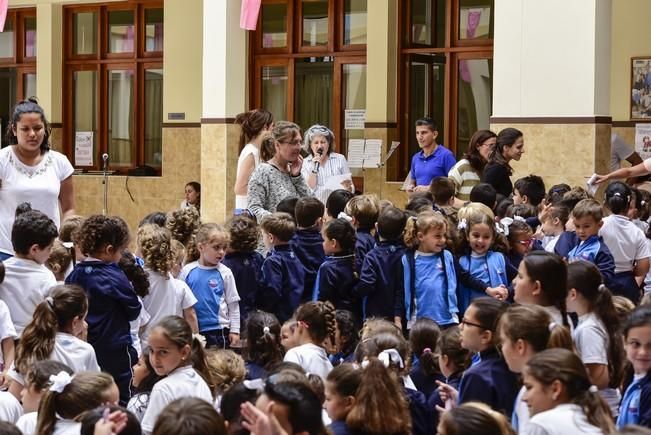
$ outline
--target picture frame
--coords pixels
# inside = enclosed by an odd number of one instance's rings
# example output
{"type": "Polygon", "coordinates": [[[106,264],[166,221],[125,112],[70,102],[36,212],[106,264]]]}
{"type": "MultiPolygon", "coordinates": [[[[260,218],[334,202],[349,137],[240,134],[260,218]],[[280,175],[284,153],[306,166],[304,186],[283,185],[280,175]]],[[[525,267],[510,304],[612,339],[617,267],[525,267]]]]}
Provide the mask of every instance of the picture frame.
{"type": "Polygon", "coordinates": [[[630,92],[629,96],[630,100],[630,120],[651,120],[651,56],[645,56],[643,57],[631,57],[631,76],[630,92]]]}

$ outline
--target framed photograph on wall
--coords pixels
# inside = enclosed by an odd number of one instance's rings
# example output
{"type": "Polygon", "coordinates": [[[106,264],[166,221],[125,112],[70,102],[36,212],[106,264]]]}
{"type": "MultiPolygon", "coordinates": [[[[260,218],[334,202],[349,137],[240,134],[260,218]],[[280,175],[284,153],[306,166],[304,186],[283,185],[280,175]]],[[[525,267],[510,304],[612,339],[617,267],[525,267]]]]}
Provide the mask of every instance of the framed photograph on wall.
{"type": "Polygon", "coordinates": [[[630,116],[631,120],[651,120],[651,56],[647,57],[635,57],[631,59],[631,63],[630,116]]]}

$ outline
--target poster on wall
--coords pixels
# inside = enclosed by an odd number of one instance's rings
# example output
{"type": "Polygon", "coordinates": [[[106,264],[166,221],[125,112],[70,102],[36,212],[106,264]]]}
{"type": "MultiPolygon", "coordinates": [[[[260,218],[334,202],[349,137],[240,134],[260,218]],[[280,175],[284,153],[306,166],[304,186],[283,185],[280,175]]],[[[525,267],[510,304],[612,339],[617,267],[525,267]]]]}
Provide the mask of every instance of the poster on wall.
{"type": "Polygon", "coordinates": [[[76,132],[75,137],[75,166],[93,166],[93,131],[89,132],[76,132]]]}
{"type": "Polygon", "coordinates": [[[635,149],[643,160],[646,159],[651,158],[651,124],[643,123],[636,124],[635,137],[635,149]]]}
{"type": "Polygon", "coordinates": [[[651,57],[640,57],[632,58],[631,63],[630,115],[631,119],[651,119],[651,57]]]}
{"type": "Polygon", "coordinates": [[[366,110],[360,109],[345,109],[344,126],[344,130],[364,129],[366,110]]]}

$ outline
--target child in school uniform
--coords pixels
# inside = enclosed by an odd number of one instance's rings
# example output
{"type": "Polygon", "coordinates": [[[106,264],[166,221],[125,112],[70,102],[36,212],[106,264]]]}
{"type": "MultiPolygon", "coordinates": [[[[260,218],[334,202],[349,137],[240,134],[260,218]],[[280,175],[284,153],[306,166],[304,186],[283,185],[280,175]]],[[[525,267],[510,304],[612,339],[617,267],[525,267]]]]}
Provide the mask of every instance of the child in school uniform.
{"type": "Polygon", "coordinates": [[[38,211],[27,211],[17,216],[12,227],[12,242],[15,256],[4,261],[5,273],[4,281],[0,285],[0,300],[4,301],[8,308],[18,336],[20,337],[25,327],[31,320],[35,307],[44,300],[50,288],[57,284],[54,274],[44,266],[50,254],[51,247],[58,233],[54,222],[44,214],[38,211]]]}
{"type": "Polygon", "coordinates": [[[264,258],[260,253],[256,251],[260,237],[260,228],[254,220],[245,215],[239,215],[232,218],[226,225],[230,238],[230,243],[222,263],[230,269],[234,276],[240,299],[240,312],[241,324],[244,325],[249,316],[256,311],[256,299],[258,295],[261,270],[264,258]]]}
{"type": "MultiPolygon", "coordinates": [[[[458,390],[461,379],[464,372],[470,364],[471,357],[470,352],[461,346],[461,333],[458,326],[452,326],[452,327],[442,330],[439,338],[437,347],[438,359],[438,366],[443,377],[444,384],[458,390]]],[[[432,409],[436,409],[437,406],[445,409],[446,406],[439,393],[439,388],[437,384],[436,389],[431,393],[428,399],[428,406],[432,409]]]]}
{"type": "Polygon", "coordinates": [[[375,245],[377,240],[373,233],[379,214],[380,207],[379,200],[376,195],[361,195],[352,197],[345,206],[345,214],[351,219],[351,223],[356,231],[355,256],[356,270],[361,271],[363,261],[366,255],[375,245]]]}
{"type": "Polygon", "coordinates": [[[289,319],[300,303],[304,291],[305,275],[305,270],[302,264],[290,246],[290,241],[294,235],[296,226],[292,218],[288,213],[277,212],[265,217],[261,224],[264,244],[269,252],[263,263],[260,285],[260,292],[258,300],[260,307],[275,315],[282,324],[289,319]]]}
{"type": "Polygon", "coordinates": [[[228,232],[218,224],[208,223],[200,226],[196,236],[196,243],[200,256],[198,260],[186,265],[179,276],[184,280],[192,290],[197,300],[194,306],[197,315],[199,331],[205,338],[209,347],[229,348],[229,346],[238,347],[240,343],[240,321],[239,296],[234,277],[230,269],[222,264],[229,238],[228,232]]]}
{"type": "Polygon", "coordinates": [[[605,204],[612,213],[603,220],[603,225],[599,230],[599,234],[608,246],[614,261],[614,272],[613,283],[604,282],[614,293],[628,297],[633,303],[637,303],[641,296],[641,288],[650,266],[651,249],[643,231],[632,222],[627,215],[632,202],[632,193],[630,188],[622,182],[613,182],[606,188],[605,197],[605,204]]]}
{"type": "Polygon", "coordinates": [[[360,279],[354,290],[354,294],[362,299],[362,318],[379,317],[392,321],[400,326],[404,317],[404,282],[402,258],[405,251],[402,236],[407,220],[406,214],[400,209],[390,206],[385,208],[378,218],[376,229],[380,240],[374,248],[365,256],[360,275],[360,279]]]}
{"type": "Polygon", "coordinates": [[[66,275],[71,271],[73,250],[66,247],[60,240],[56,239],[53,244],[49,257],[45,264],[48,269],[52,271],[56,278],[57,284],[64,284],[66,275]]]}
{"type": "Polygon", "coordinates": [[[295,207],[295,217],[297,225],[296,231],[290,242],[290,246],[292,250],[301,262],[305,270],[304,286],[304,290],[301,301],[310,300],[313,295],[313,291],[319,268],[325,259],[325,255],[321,230],[325,208],[323,203],[318,199],[313,197],[299,198],[295,207]]]}
{"type": "Polygon", "coordinates": [[[120,390],[120,402],[126,404],[130,396],[131,371],[133,362],[137,360],[137,353],[133,345],[129,322],[138,318],[142,307],[137,295],[127,277],[117,264],[129,243],[129,232],[126,222],[119,217],[113,216],[93,215],[86,219],[82,225],[77,239],[81,250],[87,256],[85,260],[75,265],[75,269],[66,279],[66,284],[77,284],[85,290],[88,298],[88,341],[94,348],[100,368],[113,376],[120,390]]]}
{"type": "Polygon", "coordinates": [[[551,205],[541,213],[540,217],[542,232],[544,236],[542,240],[542,244],[545,251],[553,253],[560,236],[565,230],[565,226],[569,218],[569,209],[561,205],[551,205]]]}
{"type": "Polygon", "coordinates": [[[353,290],[357,282],[359,274],[355,267],[355,256],[354,252],[356,239],[354,227],[345,219],[339,218],[327,222],[323,228],[323,250],[328,255],[319,269],[313,293],[312,300],[330,301],[337,310],[347,310],[354,313],[358,322],[361,318],[361,309],[359,303],[353,295],[353,290]]]}

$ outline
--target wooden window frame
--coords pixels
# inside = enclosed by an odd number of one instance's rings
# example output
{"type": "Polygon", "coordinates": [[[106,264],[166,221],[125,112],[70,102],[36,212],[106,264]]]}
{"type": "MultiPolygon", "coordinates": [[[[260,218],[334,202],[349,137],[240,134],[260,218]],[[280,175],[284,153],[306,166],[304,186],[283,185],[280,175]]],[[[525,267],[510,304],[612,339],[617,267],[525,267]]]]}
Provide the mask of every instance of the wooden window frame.
{"type": "MultiPolygon", "coordinates": [[[[74,163],[74,94],[73,73],[79,71],[97,71],[97,100],[96,115],[97,134],[94,139],[96,149],[93,158],[94,166],[74,166],[85,171],[100,171],[102,164],[100,157],[103,153],[108,153],[108,71],[113,70],[132,70],[134,74],[133,81],[133,123],[131,157],[132,161],[130,165],[119,164],[109,161],[109,169],[116,173],[126,173],[130,170],[144,165],[145,123],[144,79],[145,69],[163,69],[163,52],[145,52],[145,10],[150,9],[164,9],[164,0],[130,0],[116,3],[77,6],[64,6],[64,60],[63,64],[64,80],[63,117],[63,148],[70,161],[74,163]],[[134,10],[134,51],[127,53],[109,53],[108,12],[121,10],[134,10]],[[96,53],[91,55],[74,55],[74,13],[95,12],[97,30],[96,53]]],[[[157,174],[161,175],[162,165],[155,169],[157,174]]]]}
{"type": "MultiPolygon", "coordinates": [[[[459,26],[460,4],[459,0],[446,0],[446,23],[445,46],[440,47],[412,44],[411,13],[412,0],[406,0],[405,8],[399,8],[398,25],[399,33],[407,36],[400,38],[398,80],[401,84],[398,88],[398,125],[399,135],[402,145],[397,153],[397,164],[387,166],[387,178],[393,181],[404,180],[410,168],[410,154],[409,145],[412,141],[413,126],[409,124],[410,96],[410,60],[419,55],[438,55],[445,56],[446,60],[444,92],[444,120],[436,119],[438,123],[445,126],[444,133],[437,138],[437,142],[445,144],[453,153],[457,153],[458,127],[458,84],[459,78],[458,61],[465,59],[493,59],[493,39],[475,40],[459,40],[458,36],[459,26]]],[[[434,42],[436,33],[433,9],[432,22],[432,37],[434,42]]]]}
{"type": "MultiPolygon", "coordinates": [[[[336,42],[337,50],[345,52],[346,51],[366,51],[366,44],[345,44],[345,0],[337,0],[336,8],[337,18],[335,21],[337,39],[336,42]]],[[[367,25],[367,39],[368,37],[368,23],[367,25]]],[[[367,0],[367,7],[369,1],[374,1],[372,0],[367,0]]],[[[368,17],[368,10],[367,15],[368,17]]]]}
{"type": "Polygon", "coordinates": [[[25,56],[25,18],[36,18],[36,8],[12,8],[7,11],[6,22],[11,21],[13,28],[14,37],[13,56],[5,58],[0,58],[0,67],[17,68],[25,67],[29,65],[36,66],[36,56],[30,57],[25,56]]]}

